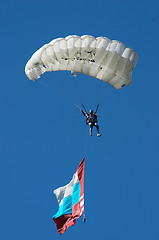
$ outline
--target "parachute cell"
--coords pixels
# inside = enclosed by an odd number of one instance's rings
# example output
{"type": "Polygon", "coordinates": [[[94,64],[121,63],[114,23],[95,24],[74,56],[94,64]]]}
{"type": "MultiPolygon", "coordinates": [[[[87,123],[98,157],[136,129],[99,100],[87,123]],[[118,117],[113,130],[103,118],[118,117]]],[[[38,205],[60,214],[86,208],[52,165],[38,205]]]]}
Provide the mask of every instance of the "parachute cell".
{"type": "Polygon", "coordinates": [[[78,72],[97,78],[108,83],[117,89],[120,89],[123,85],[127,86],[131,84],[132,80],[132,73],[137,61],[137,53],[130,48],[126,48],[123,43],[116,40],[112,41],[105,37],[100,37],[96,38],[92,36],[86,35],[80,37],[75,35],[72,35],[65,38],[58,38],[45,45],[38,50],[33,55],[27,63],[25,68],[25,72],[29,79],[34,81],[40,77],[44,73],[48,71],[59,71],[64,70],[71,71],[75,76],[77,71],[78,72]]]}

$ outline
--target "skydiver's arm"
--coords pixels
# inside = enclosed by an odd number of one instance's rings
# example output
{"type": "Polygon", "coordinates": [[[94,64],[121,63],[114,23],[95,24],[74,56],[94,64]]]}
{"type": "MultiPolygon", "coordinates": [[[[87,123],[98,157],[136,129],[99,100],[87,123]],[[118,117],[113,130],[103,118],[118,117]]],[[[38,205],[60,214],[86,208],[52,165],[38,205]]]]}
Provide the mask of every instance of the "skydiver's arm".
{"type": "Polygon", "coordinates": [[[86,117],[86,113],[81,109],[81,113],[86,117]]]}

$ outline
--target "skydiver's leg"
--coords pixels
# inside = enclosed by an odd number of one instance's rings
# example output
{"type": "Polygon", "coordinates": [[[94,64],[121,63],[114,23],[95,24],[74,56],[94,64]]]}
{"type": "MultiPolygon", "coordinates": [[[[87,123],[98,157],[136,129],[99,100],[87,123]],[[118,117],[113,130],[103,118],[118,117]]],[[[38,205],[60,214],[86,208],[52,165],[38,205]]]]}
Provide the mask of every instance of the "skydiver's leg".
{"type": "Polygon", "coordinates": [[[101,134],[99,132],[99,126],[96,122],[95,125],[95,126],[97,130],[97,136],[101,136],[101,134]]]}
{"type": "Polygon", "coordinates": [[[93,124],[89,123],[90,129],[90,136],[92,136],[92,134],[93,124]]]}
{"type": "Polygon", "coordinates": [[[99,127],[97,123],[94,124],[97,130],[98,135],[99,133],[99,127]]]}
{"type": "Polygon", "coordinates": [[[91,124],[90,129],[90,136],[92,136],[92,130],[93,126],[91,124]]]}

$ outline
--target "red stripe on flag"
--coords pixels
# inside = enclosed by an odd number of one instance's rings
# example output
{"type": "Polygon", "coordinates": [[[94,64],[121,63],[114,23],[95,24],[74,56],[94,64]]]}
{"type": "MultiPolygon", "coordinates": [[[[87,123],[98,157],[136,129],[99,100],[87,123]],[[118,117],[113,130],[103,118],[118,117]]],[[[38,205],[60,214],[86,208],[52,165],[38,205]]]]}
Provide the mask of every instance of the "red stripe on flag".
{"type": "Polygon", "coordinates": [[[79,165],[77,170],[78,178],[80,182],[80,198],[84,193],[84,174],[85,160],[85,156],[79,165]]]}
{"type": "Polygon", "coordinates": [[[57,229],[59,233],[59,235],[61,235],[66,231],[68,227],[72,226],[76,223],[75,218],[71,215],[73,214],[66,214],[68,215],[63,215],[55,219],[53,219],[56,224],[57,229]]]}

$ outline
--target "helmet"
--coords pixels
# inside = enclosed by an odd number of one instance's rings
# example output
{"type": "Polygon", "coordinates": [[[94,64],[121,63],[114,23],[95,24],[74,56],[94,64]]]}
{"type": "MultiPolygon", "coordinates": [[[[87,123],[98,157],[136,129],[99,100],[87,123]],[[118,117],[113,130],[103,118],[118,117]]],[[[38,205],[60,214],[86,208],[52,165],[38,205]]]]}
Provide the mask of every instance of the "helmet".
{"type": "Polygon", "coordinates": [[[90,114],[93,114],[93,110],[90,110],[90,114]]]}

